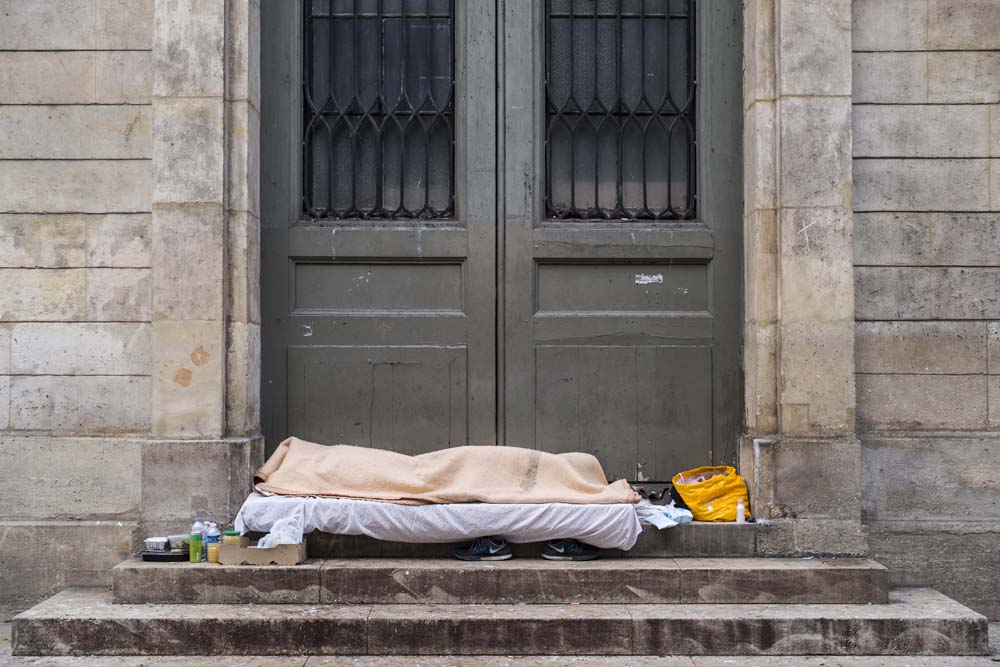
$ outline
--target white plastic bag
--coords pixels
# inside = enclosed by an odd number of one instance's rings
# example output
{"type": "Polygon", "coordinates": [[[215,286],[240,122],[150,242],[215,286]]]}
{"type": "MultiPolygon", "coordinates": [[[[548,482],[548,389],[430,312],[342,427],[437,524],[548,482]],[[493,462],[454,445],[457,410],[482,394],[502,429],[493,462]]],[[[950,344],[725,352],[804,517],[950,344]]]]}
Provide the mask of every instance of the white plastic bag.
{"type": "Polygon", "coordinates": [[[688,510],[677,508],[672,500],[669,505],[662,506],[653,504],[644,498],[635,508],[641,522],[652,525],[661,530],[665,528],[671,528],[680,524],[692,522],[693,514],[688,510]]]}
{"type": "Polygon", "coordinates": [[[295,514],[276,520],[272,525],[269,533],[259,540],[258,544],[258,548],[269,548],[284,544],[298,544],[302,542],[303,536],[303,518],[301,514],[295,514]]]}

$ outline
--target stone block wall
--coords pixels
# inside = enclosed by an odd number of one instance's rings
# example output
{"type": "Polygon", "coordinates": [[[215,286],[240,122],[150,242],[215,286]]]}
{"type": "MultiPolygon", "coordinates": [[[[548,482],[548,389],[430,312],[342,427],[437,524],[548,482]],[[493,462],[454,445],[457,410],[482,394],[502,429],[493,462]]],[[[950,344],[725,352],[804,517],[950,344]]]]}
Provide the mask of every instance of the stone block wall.
{"type": "Polygon", "coordinates": [[[186,530],[195,514],[229,521],[244,498],[263,452],[259,431],[259,310],[256,305],[258,80],[256,70],[257,0],[0,0],[0,622],[64,587],[108,583],[110,569],[138,547],[143,536],[186,530]]]}
{"type": "Polygon", "coordinates": [[[143,433],[150,428],[150,230],[152,134],[151,89],[152,1],[122,3],[111,0],[5,0],[0,7],[0,173],[0,430],[10,432],[41,431],[66,434],[143,433]]]}
{"type": "Polygon", "coordinates": [[[862,442],[863,511],[872,555],[892,569],[895,585],[931,585],[994,618],[1000,617],[1000,477],[1000,206],[1000,3],[995,0],[853,0],[853,81],[855,343],[858,427],[862,442]]]}

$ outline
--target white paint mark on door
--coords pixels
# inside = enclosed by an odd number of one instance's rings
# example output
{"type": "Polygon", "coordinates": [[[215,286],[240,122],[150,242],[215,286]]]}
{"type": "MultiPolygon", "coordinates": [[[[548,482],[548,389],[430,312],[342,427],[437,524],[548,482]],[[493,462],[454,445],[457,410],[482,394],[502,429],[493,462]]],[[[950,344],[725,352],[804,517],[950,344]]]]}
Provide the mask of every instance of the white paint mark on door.
{"type": "Polygon", "coordinates": [[[639,285],[658,284],[663,284],[664,280],[663,274],[650,274],[640,273],[635,275],[635,284],[639,285]]]}

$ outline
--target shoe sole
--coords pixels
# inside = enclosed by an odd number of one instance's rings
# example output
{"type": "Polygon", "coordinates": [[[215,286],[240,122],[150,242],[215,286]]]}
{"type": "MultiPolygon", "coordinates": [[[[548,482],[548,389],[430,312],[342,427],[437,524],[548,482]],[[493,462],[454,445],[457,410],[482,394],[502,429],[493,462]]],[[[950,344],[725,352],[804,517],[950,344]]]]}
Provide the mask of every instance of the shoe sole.
{"type": "Polygon", "coordinates": [[[541,558],[554,561],[587,561],[599,558],[599,554],[587,556],[563,556],[549,555],[543,553],[541,558]]]}
{"type": "Polygon", "coordinates": [[[509,554],[490,556],[466,556],[454,554],[454,557],[460,560],[472,562],[479,561],[499,561],[511,559],[514,555],[510,552],[509,554]]]}

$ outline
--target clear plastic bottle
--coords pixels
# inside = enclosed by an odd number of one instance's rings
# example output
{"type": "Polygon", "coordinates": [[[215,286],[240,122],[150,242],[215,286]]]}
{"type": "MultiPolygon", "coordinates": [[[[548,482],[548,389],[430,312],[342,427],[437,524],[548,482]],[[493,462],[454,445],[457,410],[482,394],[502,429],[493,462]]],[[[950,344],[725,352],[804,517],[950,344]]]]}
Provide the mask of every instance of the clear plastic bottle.
{"type": "Polygon", "coordinates": [[[189,562],[201,562],[203,559],[203,539],[205,532],[205,525],[200,517],[196,517],[195,521],[191,529],[191,534],[189,540],[189,562]]]}
{"type": "Polygon", "coordinates": [[[207,525],[205,541],[206,559],[208,563],[218,563],[219,545],[221,541],[221,532],[215,522],[208,522],[207,525]]]}

